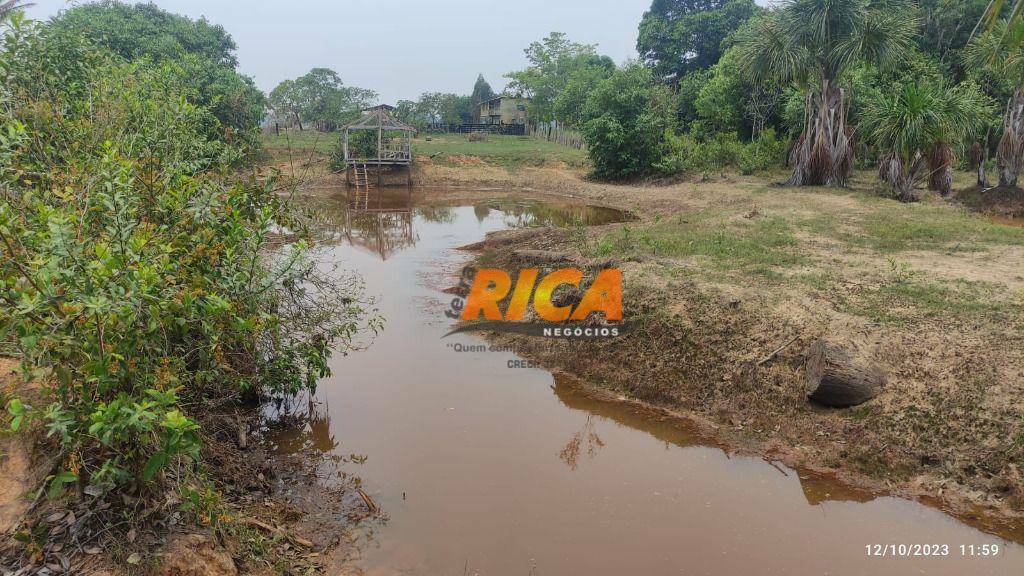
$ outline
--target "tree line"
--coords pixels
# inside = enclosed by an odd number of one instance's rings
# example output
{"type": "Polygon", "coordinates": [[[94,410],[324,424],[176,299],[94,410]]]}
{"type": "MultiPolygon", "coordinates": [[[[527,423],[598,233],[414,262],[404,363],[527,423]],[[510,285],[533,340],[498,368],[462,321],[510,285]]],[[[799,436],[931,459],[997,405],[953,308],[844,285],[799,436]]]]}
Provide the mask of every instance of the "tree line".
{"type": "Polygon", "coordinates": [[[1021,54],[1022,23],[1012,8],[977,0],[789,0],[763,9],[750,0],[654,0],[640,22],[637,47],[641,59],[616,65],[593,46],[570,41],[564,34],[554,33],[526,48],[527,68],[508,74],[510,91],[532,98],[529,114],[534,121],[556,121],[583,131],[597,177],[619,179],[692,171],[714,171],[730,164],[747,173],[782,165],[792,168],[788,185],[845,186],[855,166],[877,167],[881,189],[903,200],[915,200],[914,184],[923,184],[943,194],[950,193],[952,169],[962,164],[978,170],[979,185],[988,185],[988,169],[996,168],[1000,186],[1015,186],[1021,165],[1020,88],[1024,75],[1021,54]]]}
{"type": "MultiPolygon", "coordinates": [[[[303,121],[322,131],[332,131],[358,118],[360,111],[375,104],[379,96],[374,91],[355,87],[345,86],[337,72],[326,68],[314,68],[304,76],[283,81],[270,92],[268,100],[277,122],[304,129],[303,121]]],[[[427,92],[422,94],[418,100],[399,100],[396,104],[394,114],[398,120],[419,128],[432,124],[474,123],[479,121],[479,104],[497,96],[483,76],[479,75],[469,95],[439,92],[427,92]]]]}

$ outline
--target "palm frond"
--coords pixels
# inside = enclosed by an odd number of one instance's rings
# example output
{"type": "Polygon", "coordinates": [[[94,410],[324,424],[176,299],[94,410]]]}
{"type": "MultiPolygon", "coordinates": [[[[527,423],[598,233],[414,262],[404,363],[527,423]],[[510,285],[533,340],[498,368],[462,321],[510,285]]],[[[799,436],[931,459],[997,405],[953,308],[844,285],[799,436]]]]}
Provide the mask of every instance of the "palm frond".
{"type": "Polygon", "coordinates": [[[927,83],[908,84],[894,93],[884,93],[867,105],[863,113],[860,128],[868,139],[885,151],[898,153],[904,162],[908,162],[917,154],[925,151],[939,141],[958,146],[984,123],[984,118],[991,110],[983,95],[972,85],[962,85],[952,88],[941,84],[927,83]]]}
{"type": "Polygon", "coordinates": [[[1024,30],[1024,21],[1014,24],[1007,21],[997,22],[993,28],[972,39],[963,52],[963,60],[965,65],[971,68],[988,68],[1002,75],[1012,76],[1018,83],[1024,79],[1024,30]]]}
{"type": "Polygon", "coordinates": [[[742,74],[756,83],[774,81],[782,83],[801,82],[808,72],[810,60],[808,50],[794,38],[791,25],[781,13],[775,12],[764,16],[744,31],[738,44],[738,64],[742,74]]]}
{"type": "Polygon", "coordinates": [[[889,10],[873,10],[864,11],[863,19],[855,23],[847,35],[836,42],[830,55],[837,76],[852,63],[862,59],[873,63],[883,70],[891,69],[904,62],[912,43],[919,24],[918,18],[914,15],[903,14],[889,10]]]}

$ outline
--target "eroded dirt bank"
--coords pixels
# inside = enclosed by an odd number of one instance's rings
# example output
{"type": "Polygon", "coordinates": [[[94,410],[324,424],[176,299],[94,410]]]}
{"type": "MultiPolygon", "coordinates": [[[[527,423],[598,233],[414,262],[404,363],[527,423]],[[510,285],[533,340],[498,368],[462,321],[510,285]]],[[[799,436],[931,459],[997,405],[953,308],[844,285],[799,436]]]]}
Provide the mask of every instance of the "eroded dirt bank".
{"type": "Polygon", "coordinates": [[[567,196],[634,211],[640,221],[581,230],[551,229],[544,234],[494,235],[502,240],[478,245],[477,265],[517,268],[538,265],[516,256],[524,247],[564,253],[574,262],[614,261],[624,270],[626,314],[638,325],[627,337],[605,342],[539,342],[508,334],[491,336],[524,356],[618,394],[665,408],[700,423],[731,444],[799,466],[830,473],[858,486],[926,500],[986,529],[1021,541],[1024,496],[1024,320],[1021,315],[1023,242],[1009,226],[1000,226],[935,197],[912,207],[873,197],[865,175],[849,191],[771,188],[765,178],[719,176],[708,182],[690,181],[656,185],[612,185],[587,182],[581,173],[555,167],[511,171],[491,166],[438,166],[425,161],[418,166],[417,183],[428,186],[516,188],[567,196]],[[803,388],[805,353],[819,336],[848,345],[888,373],[889,381],[880,397],[855,408],[835,410],[809,404],[803,388]]]}
{"type": "MultiPolygon", "coordinates": [[[[51,500],[45,496],[46,478],[59,462],[60,449],[34,422],[27,431],[0,435],[0,572],[7,574],[82,574],[109,576],[124,574],[154,574],[164,576],[214,576],[334,573],[347,573],[356,550],[357,527],[377,515],[359,495],[358,477],[336,478],[337,463],[320,453],[279,451],[261,438],[283,424],[304,431],[306,415],[280,414],[269,420],[265,409],[231,402],[195,415],[203,428],[202,474],[172,478],[172,485],[163,496],[138,492],[130,488],[116,493],[79,492],[51,500]]],[[[0,385],[8,392],[16,390],[33,404],[46,402],[42,392],[48,383],[37,381],[29,388],[22,382],[16,359],[0,357],[0,385]]]]}

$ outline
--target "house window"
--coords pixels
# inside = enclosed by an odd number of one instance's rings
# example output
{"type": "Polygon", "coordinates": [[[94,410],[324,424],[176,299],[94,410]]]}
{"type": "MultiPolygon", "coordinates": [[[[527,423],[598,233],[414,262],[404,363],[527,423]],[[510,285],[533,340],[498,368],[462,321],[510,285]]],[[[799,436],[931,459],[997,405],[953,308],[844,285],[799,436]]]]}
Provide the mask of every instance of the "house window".
{"type": "Polygon", "coordinates": [[[518,111],[525,111],[526,109],[526,105],[524,104],[518,104],[516,108],[517,108],[518,111]]]}

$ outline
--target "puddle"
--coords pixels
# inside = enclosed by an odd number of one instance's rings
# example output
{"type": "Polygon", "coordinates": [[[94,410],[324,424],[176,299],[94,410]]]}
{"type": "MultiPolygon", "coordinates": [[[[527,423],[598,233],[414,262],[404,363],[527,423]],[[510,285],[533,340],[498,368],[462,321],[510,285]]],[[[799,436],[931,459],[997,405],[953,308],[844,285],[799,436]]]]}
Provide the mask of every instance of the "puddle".
{"type": "Polygon", "coordinates": [[[418,206],[414,196],[366,200],[358,210],[345,210],[345,201],[318,200],[314,206],[329,221],[321,235],[330,246],[326,258],[359,271],[386,319],[385,329],[368,350],[332,360],[333,377],[323,380],[307,410],[316,414],[293,427],[275,427],[270,440],[277,451],[311,450],[335,453],[387,516],[361,551],[361,566],[367,574],[594,575],[653,574],[1024,574],[1024,547],[984,533],[923,504],[889,497],[879,498],[752,457],[730,456],[676,423],[632,407],[598,400],[540,369],[512,367],[517,357],[507,351],[459,352],[463,347],[487,345],[471,333],[441,339],[451,325],[444,313],[452,296],[444,294],[468,256],[455,248],[481,240],[486,232],[514,226],[608,222],[622,214],[578,206],[507,199],[442,206],[418,206]],[[868,544],[948,544],[948,557],[876,558],[865,553],[868,544]],[[996,557],[962,557],[960,546],[999,545],[996,557]]]}

